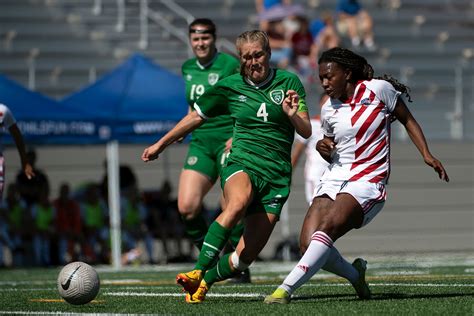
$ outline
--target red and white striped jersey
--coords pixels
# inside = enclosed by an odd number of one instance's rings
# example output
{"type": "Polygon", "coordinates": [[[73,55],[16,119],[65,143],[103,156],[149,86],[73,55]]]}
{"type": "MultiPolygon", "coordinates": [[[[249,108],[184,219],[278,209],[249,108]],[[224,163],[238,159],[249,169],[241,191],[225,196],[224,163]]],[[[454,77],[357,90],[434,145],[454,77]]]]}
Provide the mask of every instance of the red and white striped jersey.
{"type": "Polygon", "coordinates": [[[12,125],[16,122],[11,112],[8,107],[3,104],[0,103],[0,127],[2,127],[8,130],[11,126],[12,125]]]}
{"type": "Polygon", "coordinates": [[[334,137],[336,148],[332,155],[332,162],[328,169],[323,176],[323,180],[366,181],[376,183],[386,183],[388,179],[390,170],[390,114],[394,109],[398,98],[401,93],[395,90],[392,84],[384,80],[373,79],[369,81],[362,81],[357,84],[353,97],[344,103],[337,99],[330,98],[323,106],[321,112],[323,134],[329,137],[334,137]]]}
{"type": "MultiPolygon", "coordinates": [[[[8,130],[12,125],[16,123],[15,119],[10,110],[6,105],[0,103],[0,128],[5,129],[8,133],[8,130]]],[[[0,144],[0,156],[3,152],[3,147],[1,143],[0,144]]]]}

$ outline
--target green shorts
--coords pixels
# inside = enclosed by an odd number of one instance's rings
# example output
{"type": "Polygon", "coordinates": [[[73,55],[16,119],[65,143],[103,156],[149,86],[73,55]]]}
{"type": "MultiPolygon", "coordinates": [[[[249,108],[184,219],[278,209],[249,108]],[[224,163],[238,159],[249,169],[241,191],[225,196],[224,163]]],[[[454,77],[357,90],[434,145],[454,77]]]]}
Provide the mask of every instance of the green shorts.
{"type": "Polygon", "coordinates": [[[225,148],[225,143],[220,142],[218,143],[210,141],[205,143],[200,140],[191,140],[183,169],[194,170],[208,177],[213,183],[218,178],[229,154],[224,152],[225,148]]]}
{"type": "Polygon", "coordinates": [[[279,217],[284,204],[287,200],[290,192],[290,185],[285,186],[281,185],[277,185],[264,180],[244,166],[236,163],[228,163],[222,171],[221,178],[221,187],[224,188],[225,183],[230,177],[239,172],[245,172],[250,178],[254,192],[254,199],[247,209],[246,216],[260,212],[270,213],[278,216],[279,217]]]}

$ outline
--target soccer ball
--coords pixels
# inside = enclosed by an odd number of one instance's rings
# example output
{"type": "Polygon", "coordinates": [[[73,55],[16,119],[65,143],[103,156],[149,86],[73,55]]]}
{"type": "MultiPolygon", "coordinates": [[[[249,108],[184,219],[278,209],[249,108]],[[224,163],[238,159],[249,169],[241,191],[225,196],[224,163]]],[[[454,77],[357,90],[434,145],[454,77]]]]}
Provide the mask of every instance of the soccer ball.
{"type": "Polygon", "coordinates": [[[85,304],[93,300],[98,294],[100,286],[100,281],[97,273],[93,267],[83,262],[72,262],[63,267],[58,276],[57,285],[60,296],[67,302],[74,305],[80,305],[85,304]]]}

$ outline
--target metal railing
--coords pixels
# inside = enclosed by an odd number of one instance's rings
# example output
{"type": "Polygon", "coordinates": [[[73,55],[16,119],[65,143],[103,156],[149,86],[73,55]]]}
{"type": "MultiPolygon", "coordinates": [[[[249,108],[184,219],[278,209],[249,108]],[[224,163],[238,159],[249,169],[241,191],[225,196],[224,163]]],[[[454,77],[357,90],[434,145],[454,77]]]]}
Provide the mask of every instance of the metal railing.
{"type": "MultiPolygon", "coordinates": [[[[184,43],[188,48],[188,57],[192,57],[192,52],[188,44],[188,34],[181,29],[176,27],[166,20],[166,19],[162,14],[155,10],[149,9],[148,0],[140,0],[140,22],[141,20],[139,48],[146,49],[148,46],[148,19],[152,20],[153,22],[157,24],[184,43]]],[[[185,20],[186,24],[190,24],[195,18],[193,15],[177,4],[172,0],[159,0],[159,2],[168,8],[176,16],[185,20]]],[[[225,49],[229,52],[235,52],[235,45],[226,39],[217,39],[216,45],[219,50],[225,49]]]]}

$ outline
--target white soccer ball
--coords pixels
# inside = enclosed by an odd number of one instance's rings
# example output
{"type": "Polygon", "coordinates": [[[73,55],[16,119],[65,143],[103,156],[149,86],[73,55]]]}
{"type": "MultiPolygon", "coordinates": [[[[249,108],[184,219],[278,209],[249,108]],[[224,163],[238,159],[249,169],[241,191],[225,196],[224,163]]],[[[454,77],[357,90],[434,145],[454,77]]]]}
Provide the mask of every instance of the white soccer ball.
{"type": "Polygon", "coordinates": [[[98,274],[93,267],[83,262],[72,262],[63,267],[58,276],[57,285],[59,293],[64,300],[73,305],[80,305],[85,304],[93,300],[98,294],[100,287],[100,282],[98,274]]]}

